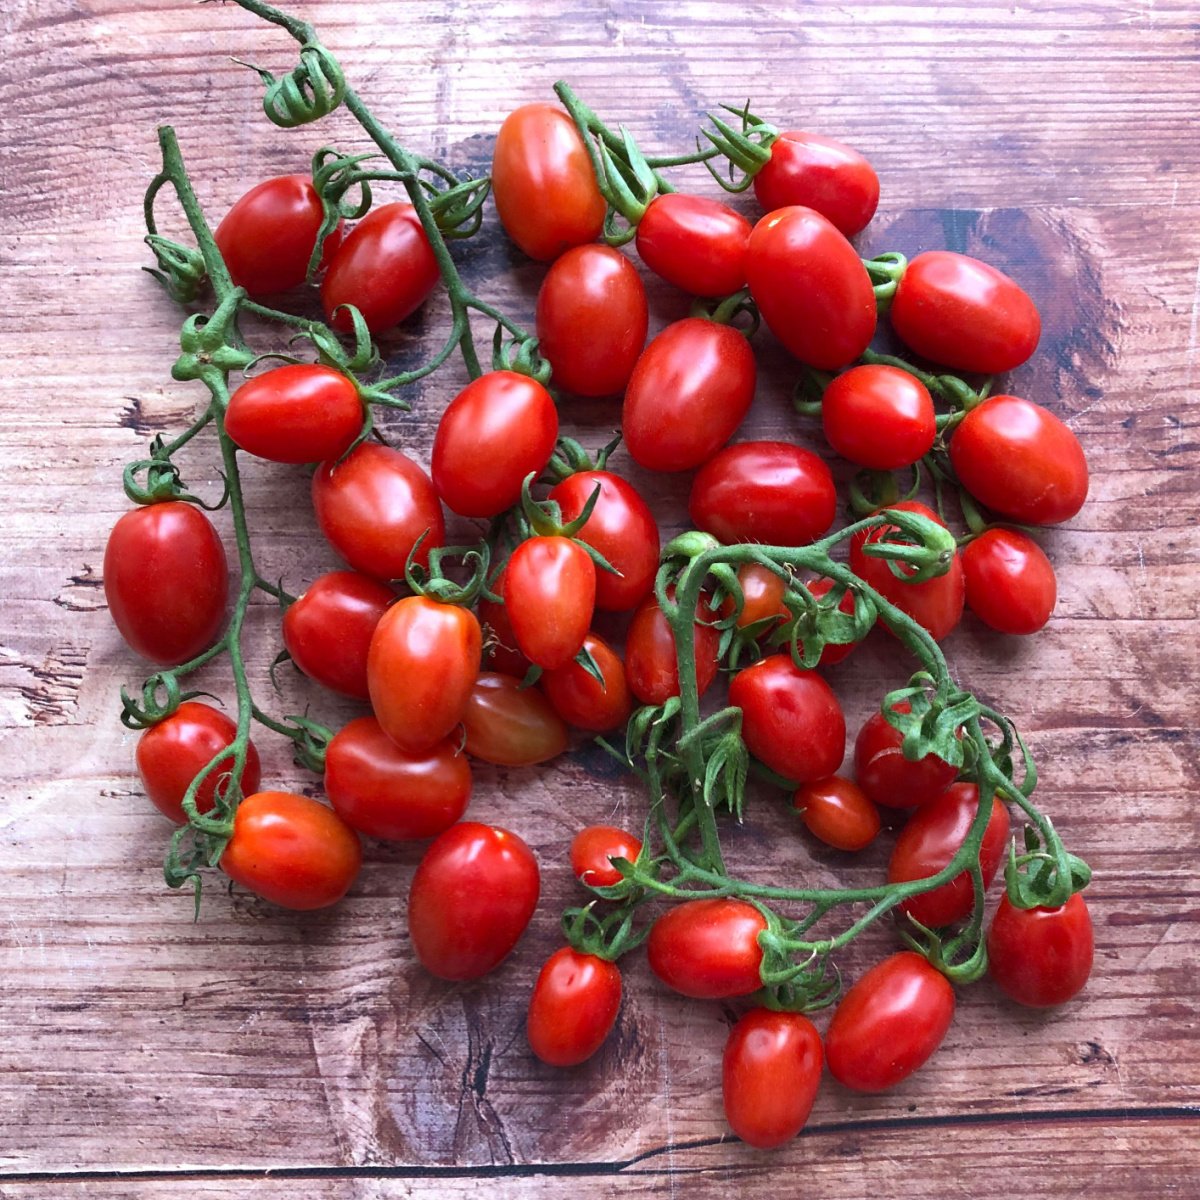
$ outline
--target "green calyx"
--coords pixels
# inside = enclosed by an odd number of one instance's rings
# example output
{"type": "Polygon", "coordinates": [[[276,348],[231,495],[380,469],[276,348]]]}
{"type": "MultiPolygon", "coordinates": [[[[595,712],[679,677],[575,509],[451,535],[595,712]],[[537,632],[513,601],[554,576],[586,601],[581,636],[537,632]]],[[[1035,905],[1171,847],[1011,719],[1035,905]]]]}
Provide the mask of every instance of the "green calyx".
{"type": "Polygon", "coordinates": [[[423,595],[440,603],[465,607],[471,607],[486,589],[491,550],[485,541],[471,546],[437,547],[428,551],[428,563],[424,566],[418,561],[422,546],[428,536],[425,532],[416,542],[409,554],[406,566],[405,581],[415,595],[423,595]],[[466,571],[466,579],[460,582],[446,574],[447,565],[458,562],[460,573],[466,571]]]}
{"type": "Polygon", "coordinates": [[[899,285],[907,269],[908,260],[903,254],[896,252],[887,252],[868,259],[861,259],[871,281],[876,303],[877,312],[882,315],[888,311],[894,298],[899,285]]]}
{"type": "Polygon", "coordinates": [[[316,42],[306,42],[300,48],[298,65],[280,79],[268,71],[237,59],[233,60],[256,72],[265,86],[263,109],[270,122],[282,128],[293,128],[316,121],[334,111],[346,97],[346,81],[339,63],[325,47],[316,42]]]}
{"type": "Polygon", "coordinates": [[[548,386],[551,380],[552,365],[538,353],[539,340],[535,337],[514,338],[505,336],[507,332],[501,325],[497,325],[493,341],[493,369],[497,371],[508,371],[528,377],[544,387],[548,386]]]}
{"type": "Polygon", "coordinates": [[[740,128],[735,128],[715,114],[708,114],[714,129],[702,131],[703,137],[709,141],[716,152],[727,160],[728,168],[725,174],[717,171],[707,156],[704,161],[711,175],[724,190],[735,193],[747,190],[755,176],[770,159],[772,146],[779,136],[777,129],[750,112],[749,100],[740,108],[728,105],[720,105],[723,110],[739,119],[740,128]]]}

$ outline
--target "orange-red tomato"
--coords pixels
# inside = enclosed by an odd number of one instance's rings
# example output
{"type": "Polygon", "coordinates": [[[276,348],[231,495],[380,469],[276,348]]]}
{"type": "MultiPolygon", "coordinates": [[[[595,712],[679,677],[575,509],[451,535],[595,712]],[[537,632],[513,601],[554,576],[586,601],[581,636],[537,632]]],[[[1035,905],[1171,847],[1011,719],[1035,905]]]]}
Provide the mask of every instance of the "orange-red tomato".
{"type": "Polygon", "coordinates": [[[750,994],[761,986],[760,969],[763,954],[757,936],[766,929],[766,918],[751,903],[733,898],[688,900],[673,907],[655,921],[647,941],[647,954],[651,970],[668,986],[685,995],[705,999],[718,999],[750,994]]]}
{"type": "Polygon", "coordinates": [[[621,829],[611,826],[598,825],[584,828],[573,839],[570,849],[571,869],[580,882],[593,887],[610,887],[620,882],[623,876],[610,860],[614,858],[623,858],[633,863],[643,849],[641,840],[621,829]]]}
{"type": "Polygon", "coordinates": [[[559,715],[572,726],[596,732],[608,732],[621,727],[629,717],[632,707],[632,699],[627,682],[623,663],[619,655],[596,634],[590,633],[584,638],[583,649],[591,655],[603,678],[602,684],[584,667],[573,661],[562,667],[544,672],[539,681],[539,685],[559,715]]]}
{"type": "MultiPolygon", "coordinates": [[[[627,633],[625,660],[626,676],[631,692],[643,704],[662,705],[668,698],[681,694],[674,634],[652,593],[638,606],[627,633]]],[[[716,677],[720,633],[707,622],[711,616],[702,600],[697,608],[694,636],[697,693],[702,696],[716,677]]]]}
{"type": "Polygon", "coordinates": [[[881,826],[880,812],[856,783],[841,776],[834,775],[804,784],[795,794],[792,803],[813,835],[836,849],[847,851],[858,851],[870,844],[879,833],[881,826]]]}
{"type": "Polygon", "coordinates": [[[565,751],[568,744],[567,726],[536,686],[522,688],[521,681],[507,674],[483,672],[477,678],[468,697],[462,720],[465,733],[465,749],[468,754],[485,762],[512,767],[530,766],[552,759],[565,751]]]}
{"type": "Polygon", "coordinates": [[[598,1051],[615,1023],[620,1007],[622,988],[621,972],[615,963],[590,954],[584,954],[568,946],[557,950],[543,967],[534,986],[527,1018],[527,1034],[530,1046],[537,1058],[552,1066],[569,1067],[584,1062],[598,1051]]]}

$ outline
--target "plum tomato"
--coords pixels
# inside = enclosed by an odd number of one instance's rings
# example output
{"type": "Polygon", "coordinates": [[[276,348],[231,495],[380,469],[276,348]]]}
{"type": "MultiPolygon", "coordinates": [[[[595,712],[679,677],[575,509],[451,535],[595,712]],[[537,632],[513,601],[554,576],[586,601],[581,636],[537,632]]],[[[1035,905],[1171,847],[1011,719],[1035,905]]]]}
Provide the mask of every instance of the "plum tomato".
{"type": "Polygon", "coordinates": [[[586,549],[571,538],[560,536],[526,538],[513,552],[504,570],[504,598],[509,620],[519,649],[531,662],[548,670],[566,666],[581,649],[590,626],[595,609],[596,567],[586,549]]]}
{"type": "Polygon", "coordinates": [[[465,750],[471,756],[486,762],[507,767],[525,767],[548,761],[567,750],[568,734],[565,724],[537,686],[522,687],[521,681],[510,675],[484,671],[477,678],[469,696],[462,720],[465,732],[465,750]]]}
{"type": "Polygon", "coordinates": [[[834,775],[804,784],[795,794],[793,804],[809,831],[820,840],[837,850],[856,851],[863,849],[873,841],[882,827],[879,811],[856,783],[842,776],[834,775]]]}
{"type": "Polygon", "coordinates": [[[1094,937],[1092,922],[1083,895],[1075,892],[1063,906],[1051,909],[1042,907],[1019,909],[1003,896],[987,937],[989,972],[999,988],[1012,1000],[1029,1007],[1048,1007],[1064,1003],[1074,997],[1086,983],[1093,965],[1094,937]]]}
{"type": "Polygon", "coordinates": [[[1039,545],[1025,534],[1010,529],[989,528],[968,543],[962,551],[967,606],[987,625],[1003,633],[1026,635],[1042,629],[1052,614],[1057,596],[1056,576],[1052,564],[1039,545]]]}
{"type": "Polygon", "coordinates": [[[581,883],[593,887],[611,887],[620,882],[623,876],[610,860],[620,857],[634,863],[642,849],[642,841],[635,836],[617,827],[599,825],[584,828],[573,839],[570,849],[570,860],[572,872],[581,883]]]}
{"type": "MultiPolygon", "coordinates": [[[[929,801],[945,792],[955,780],[958,769],[936,755],[928,754],[916,760],[907,759],[902,751],[903,734],[888,722],[882,712],[875,712],[861,727],[855,743],[855,775],[859,786],[873,803],[889,808],[909,809],[929,801]]],[[[907,713],[912,709],[906,701],[894,705],[896,712],[907,713]]]]}
{"type": "MultiPolygon", "coordinates": [[[[764,620],[774,618],[773,624],[763,630],[759,637],[773,630],[778,621],[788,619],[790,614],[783,601],[787,586],[785,579],[763,564],[751,562],[739,566],[737,577],[743,593],[743,604],[735,624],[740,630],[764,620]]],[[[721,605],[720,614],[725,619],[734,613],[734,598],[730,596],[721,605]]]]}
{"type": "MultiPolygon", "coordinates": [[[[625,669],[629,687],[635,698],[643,704],[661,705],[669,698],[680,694],[680,688],[674,634],[655,597],[652,593],[638,606],[627,632],[625,655],[625,669]]],[[[702,696],[717,674],[720,633],[709,622],[712,617],[702,600],[697,609],[694,636],[697,691],[702,696]]]]}
{"type": "Polygon", "coordinates": [[[652,971],[666,985],[686,996],[704,999],[720,999],[750,994],[761,987],[760,968],[763,954],[757,936],[766,929],[766,918],[750,903],[733,897],[684,901],[674,906],[657,919],[651,928],[647,943],[648,960],[652,971]]]}
{"type": "Polygon", "coordinates": [[[926,386],[906,371],[884,364],[868,364],[851,368],[833,379],[823,393],[821,411],[826,440],[837,453],[856,465],[874,470],[895,470],[911,466],[932,449],[936,434],[934,402],[926,386]]]}
{"type": "Polygon", "coordinates": [[[632,710],[632,701],[621,657],[595,633],[588,633],[581,648],[591,655],[603,679],[602,684],[584,667],[573,660],[562,667],[545,671],[540,678],[539,685],[555,710],[570,726],[594,732],[610,732],[624,726],[632,710]]]}
{"type": "Polygon", "coordinates": [[[606,1039],[619,1015],[622,991],[622,979],[619,967],[611,961],[564,946],[554,953],[544,965],[535,983],[527,1016],[527,1034],[530,1047],[537,1058],[551,1066],[566,1067],[578,1065],[594,1055],[606,1039]]]}
{"type": "Polygon", "coordinates": [[[637,226],[636,245],[641,260],[661,278],[695,297],[727,297],[745,286],[745,260],[751,225],[747,219],[730,206],[708,198],[680,193],[663,193],[655,197],[647,207],[637,226]]]}

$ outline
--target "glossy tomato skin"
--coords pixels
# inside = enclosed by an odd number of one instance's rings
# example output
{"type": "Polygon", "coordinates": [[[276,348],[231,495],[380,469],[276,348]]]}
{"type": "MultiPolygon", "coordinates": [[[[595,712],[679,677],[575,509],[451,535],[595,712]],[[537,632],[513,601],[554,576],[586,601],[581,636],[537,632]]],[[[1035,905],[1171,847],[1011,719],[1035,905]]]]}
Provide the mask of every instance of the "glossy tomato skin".
{"type": "Polygon", "coordinates": [[[723,1099],[726,1118],[734,1133],[754,1148],[769,1149],[784,1144],[798,1134],[809,1117],[819,1086],[824,1059],[820,1037],[813,1023],[803,1014],[756,1008],[741,1017],[731,1031],[724,1051],[722,1069],[723,1099]]]}
{"type": "Polygon", "coordinates": [[[1052,614],[1057,596],[1056,576],[1052,564],[1037,543],[1023,533],[1003,528],[990,528],[967,544],[962,553],[967,606],[990,627],[1004,633],[1027,635],[1042,629],[1052,614]]]}
{"type": "MultiPolygon", "coordinates": [[[[743,593],[743,604],[735,624],[740,630],[764,620],[774,618],[774,623],[757,636],[761,637],[771,631],[779,620],[786,620],[790,615],[783,601],[787,586],[784,579],[762,564],[750,562],[739,567],[737,577],[743,593]]],[[[721,606],[721,617],[727,617],[734,612],[733,598],[728,596],[721,606]]]]}
{"type": "Polygon", "coordinates": [[[293,793],[266,791],[246,797],[235,812],[233,833],[220,860],[220,867],[231,879],[267,900],[293,910],[310,910],[330,906],[342,898],[354,881],[362,864],[361,844],[356,833],[332,810],[312,799],[293,793]]]}
{"type": "Polygon", "coordinates": [[[1003,897],[987,937],[989,971],[994,981],[1010,999],[1029,1007],[1048,1007],[1064,1003],[1074,997],[1086,983],[1092,968],[1094,952],[1094,931],[1083,894],[1074,893],[1063,907],[1052,909],[1039,907],[1023,910],[1013,906],[1007,896],[1003,897]]]}
{"type": "Polygon", "coordinates": [[[647,941],[648,963],[657,977],[674,990],[693,998],[718,999],[750,994],[761,986],[760,967],[763,953],[757,941],[758,936],[766,927],[766,919],[754,906],[745,901],[731,898],[688,900],[670,909],[654,922],[647,941]]]}
{"type": "Polygon", "coordinates": [[[738,428],[750,407],[756,384],[756,361],[746,337],[734,328],[701,318],[688,318],[669,325],[650,342],[638,361],[625,393],[621,429],[629,453],[642,467],[671,472],[693,469],[710,459],[738,428]]]}
{"type": "Polygon", "coordinates": [[[906,371],[884,364],[867,364],[854,367],[834,378],[823,393],[821,409],[825,436],[830,445],[839,455],[860,466],[876,470],[893,470],[909,467],[932,449],[936,434],[935,406],[926,386],[906,371]]]}
{"type": "Polygon", "coordinates": [[[616,963],[566,947],[557,950],[544,965],[534,986],[527,1018],[527,1034],[530,1046],[536,1057],[551,1066],[566,1067],[578,1065],[594,1055],[606,1039],[618,1017],[622,992],[622,976],[616,963]]]}
{"type": "Polygon", "coordinates": [[[539,290],[536,307],[537,352],[552,365],[552,385],[576,395],[590,397],[615,395],[624,389],[645,344],[648,325],[648,308],[644,287],[635,267],[623,254],[606,244],[580,245],[565,252],[552,264],[539,290]]]}
{"type": "MultiPolygon", "coordinates": [[[[221,750],[231,745],[236,737],[236,723],[223,712],[199,701],[184,701],[173,714],[146,730],[139,739],[136,751],[137,768],[148,797],[162,813],[177,824],[185,824],[188,819],[182,808],[182,800],[193,779],[221,750]]],[[[227,761],[220,764],[205,779],[196,793],[196,806],[201,814],[213,809],[215,789],[222,776],[232,771],[233,759],[231,754],[227,761]]],[[[254,744],[250,742],[247,747],[246,761],[240,778],[241,795],[250,795],[258,790],[261,778],[260,759],[254,744]]]]}
{"type": "MultiPolygon", "coordinates": [[[[669,698],[680,694],[674,635],[653,594],[645,599],[636,611],[627,633],[625,656],[626,676],[631,692],[643,704],[661,705],[669,698]]],[[[700,605],[698,609],[694,635],[697,685],[698,694],[703,695],[717,674],[720,633],[707,622],[712,617],[700,605]]]]}
{"type": "Polygon", "coordinates": [[[482,634],[477,616],[460,606],[440,603],[422,595],[400,599],[381,617],[368,651],[368,681],[370,698],[376,716],[386,735],[409,754],[426,754],[446,738],[462,720],[481,665],[482,634]]]}
{"type": "Polygon", "coordinates": [[[1038,344],[1041,326],[1039,314],[1031,299],[1014,280],[989,265],[971,257],[951,251],[928,251],[912,258],[897,289],[889,313],[894,331],[909,348],[933,362],[962,371],[993,374],[1009,371],[1027,360],[1038,344]]]}
{"type": "Polygon", "coordinates": [[[538,381],[514,371],[491,371],[467,385],[447,406],[439,423],[432,450],[431,475],[439,497],[455,512],[470,517],[493,517],[520,500],[523,480],[531,473],[540,474],[552,454],[558,434],[558,416],[552,397],[538,381]]]}
{"type": "Polygon", "coordinates": [[[339,555],[357,570],[380,579],[403,578],[408,556],[422,535],[426,534],[414,561],[426,566],[430,549],[444,545],[445,533],[443,512],[432,482],[420,466],[401,452],[373,442],[364,442],[341,462],[326,461],[319,466],[312,480],[313,504],[321,531],[339,555]]]}
{"type": "Polygon", "coordinates": [[[769,213],[755,225],[748,244],[747,273],[749,289],[764,321],[783,345],[801,362],[822,370],[837,370],[857,359],[870,343],[876,327],[876,306],[871,281],[853,246],[827,219],[810,208],[791,206],[769,213]]]}
{"type": "Polygon", "coordinates": [[[331,257],[320,293],[327,322],[340,332],[349,333],[354,328],[348,313],[338,307],[349,304],[359,309],[372,335],[391,329],[412,314],[428,298],[440,279],[436,258],[414,207],[403,202],[384,205],[369,212],[354,228],[331,257]]]}
{"type": "Polygon", "coordinates": [[[585,549],[569,538],[558,536],[528,538],[514,550],[504,571],[504,597],[509,619],[520,650],[533,663],[549,670],[566,666],[579,651],[589,630],[595,607],[596,567],[585,549]]]}
{"type": "Polygon", "coordinates": [[[843,851],[857,851],[863,849],[873,841],[880,831],[881,821],[879,811],[856,783],[842,776],[834,775],[804,784],[795,794],[793,804],[811,833],[826,844],[843,851]]]}
{"type": "Polygon", "coordinates": [[[1086,457],[1073,431],[1057,417],[1041,406],[1015,396],[997,394],[971,410],[954,431],[949,446],[952,465],[961,483],[977,500],[1000,515],[1022,523],[1040,525],[1058,524],[1071,518],[1080,510],[1088,494],[1089,478],[1086,457]]]}
{"type": "MultiPolygon", "coordinates": [[[[869,799],[876,804],[889,808],[908,809],[930,801],[946,791],[957,777],[957,768],[931,753],[916,760],[907,760],[902,751],[902,734],[888,722],[881,712],[875,712],[861,727],[855,743],[855,774],[857,782],[869,799]]],[[[894,706],[896,712],[907,713],[912,710],[905,701],[894,706]]]]}
{"type": "MultiPolygon", "coordinates": [[[[251,297],[268,296],[304,284],[308,266],[323,219],[323,206],[309,176],[291,175],[266,179],[240,198],[217,227],[214,237],[234,284],[243,287],[251,297]]],[[[323,263],[335,254],[342,237],[342,222],[324,240],[323,263]]]]}
{"type": "MultiPolygon", "coordinates": [[[[523,680],[532,665],[519,649],[509,618],[507,604],[481,597],[478,603],[478,616],[484,631],[484,664],[488,670],[498,671],[523,680]]],[[[491,582],[490,586],[494,594],[504,597],[504,570],[502,569],[491,582]]]]}
{"type": "Polygon", "coordinates": [[[594,887],[610,887],[620,882],[623,876],[610,860],[616,858],[623,858],[633,863],[643,849],[641,840],[618,827],[597,825],[584,828],[573,839],[570,849],[571,870],[582,884],[594,887]]]}
{"type": "Polygon", "coordinates": [[[752,541],[767,545],[796,546],[809,544],[828,530],[836,514],[837,496],[830,468],[815,454],[795,444],[773,441],[754,441],[728,446],[708,461],[695,475],[689,499],[689,514],[695,527],[710,533],[726,544],[752,541]]]}
{"type": "Polygon", "coordinates": [[[468,754],[483,761],[509,767],[531,766],[555,758],[567,749],[568,737],[566,725],[537,686],[521,687],[521,681],[507,674],[483,671],[478,677],[471,691],[462,719],[465,732],[465,749],[468,754]]]}
{"type": "Polygon", "coordinates": [[[355,830],[370,837],[397,842],[435,837],[460,820],[468,805],[472,788],[470,765],[451,739],[443,740],[427,753],[409,755],[388,738],[375,718],[367,716],[350,721],[331,739],[325,754],[325,789],[334,810],[355,830]]]}
{"type": "Polygon", "coordinates": [[[600,492],[590,517],[574,537],[593,547],[619,574],[598,570],[596,576],[596,608],[608,611],[623,611],[636,607],[651,590],[658,566],[660,546],[659,530],[650,508],[634,486],[614,473],[603,470],[577,472],[556,485],[549,493],[549,499],[559,504],[564,523],[579,517],[597,486],[600,492]]]}
{"type": "Polygon", "coordinates": [[[729,703],[743,709],[742,735],[750,752],[772,770],[799,784],[827,777],[837,770],[844,758],[846,727],[842,710],[831,688],[819,674],[796,667],[789,654],[774,654],[737,673],[729,688],[729,703]]]}
{"type": "Polygon", "coordinates": [[[790,206],[804,206],[817,211],[847,237],[857,234],[869,223],[877,208],[880,190],[878,177],[866,158],[851,147],[833,139],[802,131],[784,131],[771,148],[771,157],[754,177],[755,195],[766,212],[790,206]]]}
{"type": "Polygon", "coordinates": [[[637,226],[636,245],[642,261],[661,278],[692,295],[703,297],[725,297],[745,286],[745,261],[751,226],[745,217],[729,206],[709,198],[679,193],[662,193],[651,201],[637,226]]]}
{"type": "Polygon", "coordinates": [[[369,647],[375,630],[384,613],[396,597],[390,587],[369,576],[354,571],[334,571],[320,576],[284,613],[282,627],[284,645],[298,669],[322,685],[340,693],[362,699],[368,699],[367,663],[369,647]]]}
{"type": "Polygon", "coordinates": [[[571,247],[595,241],[601,233],[607,205],[598,188],[583,141],[569,115],[554,104],[536,103],[519,107],[505,119],[497,135],[492,166],[492,192],[500,220],[511,239],[531,258],[549,262],[571,247]]]}
{"type": "Polygon", "coordinates": [[[531,919],[541,890],[538,864],[527,844],[513,832],[473,822],[460,822],[438,837],[430,847],[415,872],[409,894],[408,923],[415,954],[424,968],[439,978],[454,981],[477,979],[494,969],[512,950],[531,919]]]}
{"type": "Polygon", "coordinates": [[[631,713],[633,703],[621,657],[595,633],[590,633],[584,638],[583,649],[590,653],[604,680],[603,685],[584,667],[573,661],[562,667],[544,672],[538,684],[554,708],[567,723],[575,727],[595,732],[610,732],[623,726],[631,713]]]}
{"type": "Polygon", "coordinates": [[[186,502],[170,501],[137,507],[117,520],[106,545],[103,570],[105,595],[111,616],[124,640],[135,652],[161,666],[182,664],[213,644],[225,621],[228,571],[224,547],[212,523],[199,508],[186,502]]]}

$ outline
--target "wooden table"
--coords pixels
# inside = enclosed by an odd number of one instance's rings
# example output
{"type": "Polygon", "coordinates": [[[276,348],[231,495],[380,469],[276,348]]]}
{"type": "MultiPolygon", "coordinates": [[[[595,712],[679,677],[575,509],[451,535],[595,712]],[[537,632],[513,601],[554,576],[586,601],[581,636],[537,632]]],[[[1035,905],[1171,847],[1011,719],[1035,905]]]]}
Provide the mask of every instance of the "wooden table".
{"type": "MultiPolygon", "coordinates": [[[[5,732],[0,961],[0,1196],[370,1198],[416,1196],[800,1195],[814,1197],[1200,1196],[1196,682],[1200,209],[1196,6],[1183,2],[910,5],[405,2],[298,3],[389,127],[456,166],[485,169],[501,117],[565,76],[609,120],[625,122],[650,149],[686,148],[704,109],[752,96],[756,112],[846,139],[870,154],[885,194],[863,249],[954,247],[1009,268],[1037,298],[1047,325],[1040,351],[1009,385],[1059,411],[1084,442],[1094,474],[1088,507],[1044,540],[1061,574],[1057,616],[1039,637],[1008,641],[969,618],[946,646],[961,680],[1017,719],[1042,763],[1041,797],[1070,844],[1092,862],[1098,962],[1086,994],[1058,1012],[1017,1012],[986,982],[963,993],[949,1040],[925,1070],[889,1095],[864,1099],[827,1081],[804,1136],[782,1152],[762,1155],[731,1139],[721,1117],[718,1058],[734,1009],[668,997],[639,961],[628,964],[625,1007],[611,1044],[588,1066],[560,1074],[533,1061],[522,1036],[528,981],[557,941],[557,913],[573,894],[563,859],[573,829],[592,819],[640,822],[640,792],[585,746],[547,771],[479,771],[473,815],[519,829],[544,864],[544,902],[516,953],[495,975],[469,987],[436,983],[412,963],[403,904],[419,848],[371,847],[361,883],[335,911],[292,915],[212,883],[196,924],[189,900],[164,889],[158,866],[166,831],[132,774],[134,738],[117,723],[116,687],[140,676],[103,610],[101,547],[124,502],[119,470],[158,431],[182,428],[199,392],[170,382],[179,315],[144,274],[140,193],[157,168],[154,126],[174,123],[202,199],[216,217],[257,178],[302,169],[321,138],[356,145],[341,114],[323,131],[280,132],[260,118],[258,82],[231,55],[287,70],[293,46],[234,6],[157,0],[10,0],[3,15],[3,371],[0,717],[5,732]]],[[[297,587],[333,563],[316,536],[302,472],[251,464],[246,478],[266,565],[297,587]]],[[[810,846],[766,798],[730,842],[735,855],[817,878],[873,878],[886,847],[852,867],[810,846]]],[[[460,252],[477,287],[527,317],[542,270],[505,247],[490,214],[486,241],[460,252]]],[[[833,676],[855,726],[902,669],[884,641],[872,641],[833,676]]],[[[812,437],[786,405],[792,367],[773,351],[746,434],[812,437]]],[[[412,416],[389,424],[394,438],[426,461],[433,422],[462,377],[452,372],[423,388],[412,416]]],[[[266,603],[252,610],[252,672],[260,682],[277,648],[276,616],[266,603]]],[[[597,446],[617,417],[611,404],[568,410],[567,426],[597,446]]],[[[267,779],[313,789],[276,740],[260,737],[267,779]]],[[[687,480],[635,477],[680,521],[687,480]]],[[[187,460],[195,487],[217,485],[211,446],[187,460]]],[[[891,942],[882,930],[845,960],[854,974],[891,942]]],[[[681,300],[652,288],[656,325],[684,311],[681,300]]],[[[296,711],[311,694],[288,676],[277,710],[296,711]]],[[[353,711],[313,694],[314,711],[333,722],[353,711]]],[[[438,305],[405,336],[435,338],[438,305]]]]}

